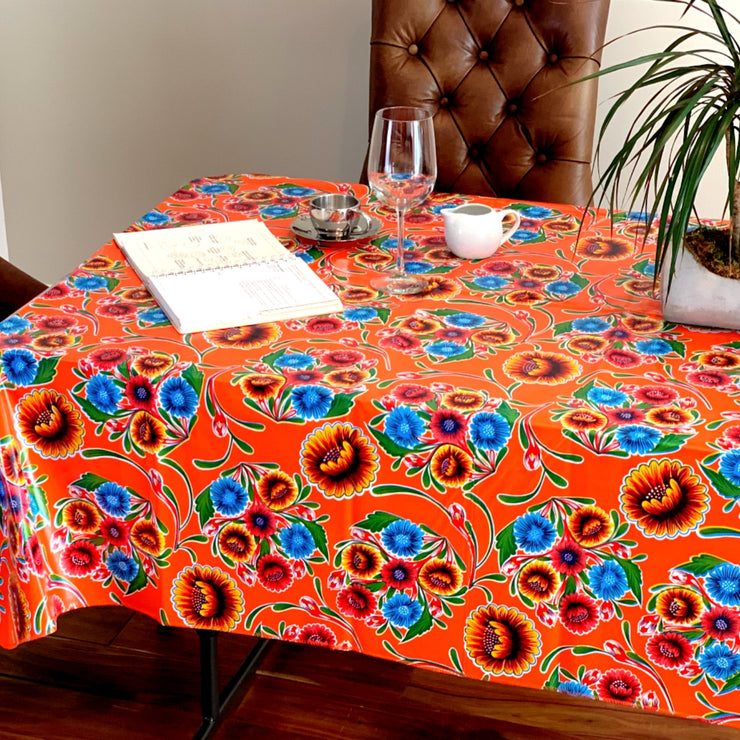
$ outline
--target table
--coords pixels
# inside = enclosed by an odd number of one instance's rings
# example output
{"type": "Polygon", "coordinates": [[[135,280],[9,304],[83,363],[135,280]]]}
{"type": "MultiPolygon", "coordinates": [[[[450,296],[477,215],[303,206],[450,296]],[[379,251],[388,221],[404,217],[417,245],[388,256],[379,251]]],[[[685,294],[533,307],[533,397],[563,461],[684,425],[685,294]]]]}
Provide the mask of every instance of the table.
{"type": "Polygon", "coordinates": [[[579,234],[581,211],[572,207],[478,199],[520,210],[523,222],[512,240],[488,260],[460,261],[446,250],[440,210],[472,198],[437,194],[407,217],[409,269],[426,277],[429,288],[419,297],[389,297],[370,287],[370,276],[392,263],[393,215],[359,186],[249,174],[194,179],[132,225],[141,229],[259,217],[339,294],[346,308],[339,314],[181,336],[175,332],[112,242],[0,326],[0,586],[0,644],[6,648],[53,632],[60,613],[89,605],[120,603],[171,625],[250,634],[358,651],[454,674],[564,692],[722,723],[739,721],[740,566],[736,504],[740,501],[740,342],[736,333],[663,324],[652,290],[653,264],[638,240],[648,227],[640,214],[618,214],[612,229],[603,212],[593,212],[579,234]],[[340,247],[298,239],[290,227],[311,194],[327,190],[352,191],[385,226],[378,234],[340,247]]]}

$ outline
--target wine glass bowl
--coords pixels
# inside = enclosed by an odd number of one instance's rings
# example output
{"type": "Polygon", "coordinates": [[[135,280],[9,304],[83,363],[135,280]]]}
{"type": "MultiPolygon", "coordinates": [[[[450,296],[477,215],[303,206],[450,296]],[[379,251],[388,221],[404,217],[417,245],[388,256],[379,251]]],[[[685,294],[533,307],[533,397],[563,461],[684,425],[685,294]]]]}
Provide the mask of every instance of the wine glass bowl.
{"type": "Polygon", "coordinates": [[[424,290],[427,284],[424,279],[406,272],[404,258],[404,220],[405,212],[423,202],[432,191],[437,175],[436,153],[432,114],[425,109],[411,106],[396,106],[378,110],[375,116],[368,155],[368,181],[376,198],[396,210],[397,228],[396,263],[394,269],[386,272],[371,284],[393,294],[413,294],[424,290]]]}

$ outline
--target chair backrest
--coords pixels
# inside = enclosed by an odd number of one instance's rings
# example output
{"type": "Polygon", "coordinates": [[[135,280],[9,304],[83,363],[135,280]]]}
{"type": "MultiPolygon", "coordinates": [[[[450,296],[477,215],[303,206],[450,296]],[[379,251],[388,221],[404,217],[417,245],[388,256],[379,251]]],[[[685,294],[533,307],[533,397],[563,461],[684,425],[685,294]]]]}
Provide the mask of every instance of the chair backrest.
{"type": "Polygon", "coordinates": [[[596,79],[568,87],[568,83],[599,70],[610,0],[373,0],[370,72],[370,126],[377,109],[393,105],[419,105],[433,111],[438,158],[437,190],[559,203],[586,204],[592,194],[591,165],[597,96],[596,79]]]}
{"type": "Polygon", "coordinates": [[[48,287],[43,283],[1,257],[0,260],[0,320],[7,317],[48,287]]]}

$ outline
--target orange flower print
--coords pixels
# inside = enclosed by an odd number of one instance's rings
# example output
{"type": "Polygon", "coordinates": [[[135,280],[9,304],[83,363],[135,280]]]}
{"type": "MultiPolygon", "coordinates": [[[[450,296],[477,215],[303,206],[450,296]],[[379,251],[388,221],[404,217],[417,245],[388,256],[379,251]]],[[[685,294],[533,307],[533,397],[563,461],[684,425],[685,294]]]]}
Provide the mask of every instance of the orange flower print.
{"type": "Polygon", "coordinates": [[[63,514],[63,523],[72,530],[76,532],[89,534],[97,531],[102,518],[97,508],[90,502],[83,499],[79,499],[71,502],[64,507],[63,514]]]}
{"type": "Polygon", "coordinates": [[[703,602],[701,596],[688,588],[674,587],[666,590],[658,594],[655,607],[657,613],[663,620],[680,625],[689,625],[699,619],[704,610],[703,602]]]}
{"type": "Polygon", "coordinates": [[[341,296],[342,301],[345,303],[355,304],[373,300],[377,297],[377,291],[363,286],[352,286],[342,291],[341,296]]]}
{"type": "Polygon", "coordinates": [[[545,265],[533,265],[523,270],[521,274],[523,278],[541,281],[551,281],[557,279],[560,274],[560,270],[554,267],[545,265]]]}
{"type": "Polygon", "coordinates": [[[491,604],[479,608],[471,614],[466,623],[465,632],[465,648],[472,661],[487,673],[520,676],[529,671],[540,652],[541,640],[530,619],[516,609],[491,604]]]}
{"type": "Polygon", "coordinates": [[[442,324],[434,319],[423,317],[411,316],[398,322],[399,328],[413,334],[423,335],[432,333],[442,328],[442,324]]]}
{"type": "Polygon", "coordinates": [[[629,316],[622,319],[622,322],[627,329],[637,334],[652,334],[656,332],[661,331],[663,327],[663,323],[662,319],[640,316],[629,316]]]}
{"type": "Polygon", "coordinates": [[[602,260],[621,260],[630,256],[633,252],[633,245],[629,240],[617,237],[588,237],[578,241],[575,248],[576,255],[580,257],[602,260]]]}
{"type": "Polygon", "coordinates": [[[152,520],[138,519],[131,528],[130,538],[133,545],[139,550],[149,555],[156,557],[160,555],[165,547],[164,536],[152,520]]]}
{"type": "Polygon", "coordinates": [[[24,641],[29,637],[31,628],[31,616],[29,604],[25,593],[20,589],[18,581],[15,576],[11,576],[8,583],[8,603],[10,614],[16,637],[18,641],[24,641]]]}
{"type": "Polygon", "coordinates": [[[156,453],[164,446],[166,439],[166,428],[162,422],[147,411],[140,410],[134,414],[131,420],[130,425],[131,436],[134,443],[139,447],[149,453],[156,453]]]}
{"type": "Polygon", "coordinates": [[[463,574],[459,567],[455,563],[442,559],[436,558],[427,561],[421,568],[418,575],[419,582],[424,589],[440,596],[451,596],[459,590],[462,584],[463,574]]]}
{"type": "Polygon", "coordinates": [[[484,329],[476,331],[472,334],[473,341],[489,346],[502,346],[507,345],[514,341],[516,337],[515,333],[508,327],[498,329],[484,329]]]}
{"type": "Polygon", "coordinates": [[[551,564],[542,560],[532,560],[521,569],[518,579],[518,586],[521,594],[535,602],[548,601],[555,595],[560,585],[560,576],[551,564]]]}
{"type": "Polygon", "coordinates": [[[293,478],[286,473],[278,470],[266,472],[260,479],[257,484],[257,493],[259,497],[270,510],[277,511],[281,511],[291,506],[297,500],[299,493],[298,488],[293,478]]]}
{"type": "Polygon", "coordinates": [[[482,408],[485,403],[486,399],[484,395],[476,391],[468,390],[455,390],[446,394],[442,400],[445,406],[462,411],[470,411],[482,408]]]}
{"type": "Polygon", "coordinates": [[[174,364],[173,358],[166,354],[157,352],[142,354],[132,361],[132,368],[139,374],[151,378],[157,377],[171,368],[174,364]]]}
{"type": "Polygon", "coordinates": [[[301,463],[306,476],[327,498],[343,498],[362,493],[372,485],[379,467],[377,452],[360,430],[348,423],[326,424],[312,432],[304,441],[301,451],[301,463]]]}
{"type": "Polygon", "coordinates": [[[248,562],[253,557],[257,550],[257,542],[244,525],[237,522],[230,522],[219,532],[218,541],[220,551],[234,562],[248,562]]]}
{"type": "Polygon", "coordinates": [[[576,509],[570,516],[568,522],[571,534],[574,540],[583,547],[594,547],[604,543],[610,538],[614,530],[614,525],[612,519],[604,510],[597,506],[588,505],[576,509]]]}
{"type": "Polygon", "coordinates": [[[677,407],[656,407],[649,409],[646,413],[646,421],[653,425],[660,427],[672,427],[683,426],[691,423],[692,419],[692,415],[688,410],[677,407]]]}
{"type": "Polygon", "coordinates": [[[44,457],[63,458],[76,452],[82,445],[84,429],[80,414],[63,395],[49,389],[35,391],[23,397],[17,406],[17,418],[20,431],[25,440],[44,457]]]}
{"type": "Polygon", "coordinates": [[[42,352],[51,352],[59,350],[63,350],[71,346],[75,343],[75,337],[71,334],[51,333],[37,336],[31,343],[31,347],[42,352]]]}
{"type": "Polygon", "coordinates": [[[31,476],[28,467],[28,461],[27,454],[16,439],[12,438],[0,449],[0,465],[5,478],[11,483],[21,486],[25,486],[31,483],[31,476]]]}
{"type": "Polygon", "coordinates": [[[110,270],[115,266],[115,262],[109,257],[102,255],[97,255],[92,257],[83,263],[82,267],[88,270],[110,270]]]}
{"type": "Polygon", "coordinates": [[[368,371],[360,369],[343,369],[329,372],[326,376],[326,381],[331,385],[349,388],[362,384],[371,376],[368,371]]]}
{"type": "Polygon", "coordinates": [[[606,415],[599,411],[586,408],[576,408],[565,413],[560,420],[563,426],[568,429],[575,432],[585,432],[604,428],[608,422],[606,415]]]}
{"type": "Polygon", "coordinates": [[[517,290],[513,290],[505,295],[506,301],[515,305],[533,305],[546,300],[545,295],[541,292],[529,289],[521,289],[517,290]]]}
{"type": "Polygon", "coordinates": [[[602,337],[595,335],[583,335],[572,338],[568,343],[568,349],[573,352],[582,353],[599,353],[609,346],[608,341],[602,337]]]}
{"type": "Polygon", "coordinates": [[[145,287],[138,287],[136,288],[126,289],[120,293],[120,297],[123,301],[136,304],[145,304],[153,302],[153,297],[145,287]]]}
{"type": "Polygon", "coordinates": [[[449,298],[454,297],[461,290],[455,281],[436,275],[431,276],[425,276],[427,286],[420,292],[408,297],[416,299],[428,298],[428,299],[445,301],[449,298]]]}
{"type": "Polygon", "coordinates": [[[205,332],[205,337],[216,346],[229,348],[252,349],[273,344],[280,336],[280,331],[277,324],[260,324],[205,332]]]}
{"type": "Polygon", "coordinates": [[[552,385],[565,383],[573,379],[581,372],[581,366],[566,354],[536,351],[528,351],[516,355],[507,360],[504,365],[504,372],[511,378],[520,382],[552,385]]]}
{"type": "Polygon", "coordinates": [[[285,379],[281,376],[269,374],[255,374],[244,377],[239,380],[239,385],[245,396],[257,401],[264,400],[275,397],[285,383],[285,379]]]}
{"type": "Polygon", "coordinates": [[[697,362],[704,367],[711,367],[717,369],[729,370],[738,368],[740,365],[740,356],[729,352],[715,351],[703,352],[698,358],[697,362]]]}
{"type": "Polygon", "coordinates": [[[660,538],[671,538],[688,533],[698,527],[709,508],[709,500],[705,486],[691,468],[676,461],[664,459],[651,461],[632,470],[623,483],[620,498],[622,509],[627,519],[633,522],[645,535],[660,538]]]}
{"type": "Polygon", "coordinates": [[[187,625],[194,628],[227,631],[234,629],[244,609],[244,599],[231,577],[219,569],[197,565],[184,568],[180,573],[172,586],[172,601],[175,610],[187,625]]]}
{"type": "Polygon", "coordinates": [[[430,472],[436,480],[446,486],[461,487],[469,480],[473,467],[471,456],[455,444],[441,444],[433,453],[430,464],[430,472]]]}
{"type": "Polygon", "coordinates": [[[343,550],[341,557],[342,567],[354,578],[366,580],[371,579],[380,573],[383,563],[380,551],[376,548],[362,543],[353,543],[343,550]]]}

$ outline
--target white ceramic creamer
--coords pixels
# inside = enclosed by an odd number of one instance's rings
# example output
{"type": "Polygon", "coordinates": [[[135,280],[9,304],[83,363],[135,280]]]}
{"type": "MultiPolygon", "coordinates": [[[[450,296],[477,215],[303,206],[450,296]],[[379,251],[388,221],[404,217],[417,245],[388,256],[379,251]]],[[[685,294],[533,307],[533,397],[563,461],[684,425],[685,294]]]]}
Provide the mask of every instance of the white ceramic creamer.
{"type": "Polygon", "coordinates": [[[476,203],[470,203],[441,210],[444,219],[445,237],[448,248],[457,256],[466,259],[478,259],[490,256],[513,235],[520,225],[521,218],[519,212],[509,209],[495,209],[487,205],[476,203]],[[503,221],[506,216],[514,217],[513,223],[504,231],[503,221]]]}

